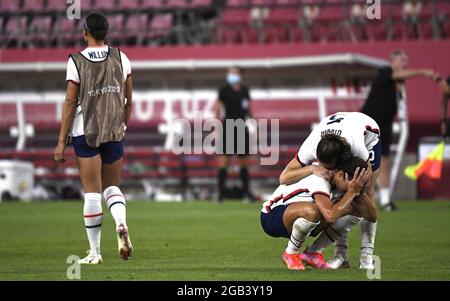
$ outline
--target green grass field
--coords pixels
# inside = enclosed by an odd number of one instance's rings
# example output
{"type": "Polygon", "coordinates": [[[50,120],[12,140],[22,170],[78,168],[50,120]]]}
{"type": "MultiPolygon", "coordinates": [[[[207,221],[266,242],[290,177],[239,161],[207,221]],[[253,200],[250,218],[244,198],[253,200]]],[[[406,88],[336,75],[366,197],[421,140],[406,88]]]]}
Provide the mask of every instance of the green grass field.
{"type": "MultiPolygon", "coordinates": [[[[266,236],[261,229],[259,221],[260,204],[243,204],[239,202],[230,202],[223,204],[199,202],[170,203],[128,202],[128,222],[135,251],[133,258],[124,263],[116,254],[116,240],[112,217],[106,211],[102,235],[102,252],[104,264],[97,266],[82,266],[81,280],[308,280],[367,280],[366,272],[358,269],[359,245],[359,227],[350,233],[350,261],[352,268],[348,270],[325,271],[309,268],[305,271],[290,271],[282,264],[280,256],[287,242],[283,239],[276,239],[266,236]]],[[[66,258],[70,255],[84,256],[88,246],[83,223],[81,202],[57,202],[53,203],[0,203],[0,280],[66,280],[66,258]]],[[[380,213],[375,254],[381,257],[381,280],[450,280],[450,202],[399,202],[400,212],[380,213]]],[[[324,254],[329,258],[331,249],[324,254]]]]}

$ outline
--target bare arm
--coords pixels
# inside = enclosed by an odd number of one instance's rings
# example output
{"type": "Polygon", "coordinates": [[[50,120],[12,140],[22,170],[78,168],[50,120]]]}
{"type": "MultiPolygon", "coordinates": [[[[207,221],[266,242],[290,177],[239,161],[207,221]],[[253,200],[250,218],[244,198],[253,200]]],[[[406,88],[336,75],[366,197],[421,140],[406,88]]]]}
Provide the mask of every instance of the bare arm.
{"type": "Polygon", "coordinates": [[[447,83],[446,81],[441,78],[440,79],[438,82],[438,84],[443,91],[444,93],[447,97],[450,96],[450,87],[447,83]]]}
{"type": "Polygon", "coordinates": [[[318,165],[314,165],[302,166],[298,160],[295,157],[285,168],[279,177],[279,181],[281,185],[288,185],[297,182],[302,179],[314,173],[314,174],[327,180],[330,180],[331,176],[331,171],[328,170],[318,165]]]}
{"type": "Polygon", "coordinates": [[[128,77],[125,84],[125,96],[127,100],[126,104],[125,105],[125,125],[128,126],[128,123],[130,119],[132,110],[132,78],[133,77],[129,76],[128,77]]]}
{"type": "Polygon", "coordinates": [[[345,194],[337,203],[333,204],[332,203],[329,197],[319,194],[314,195],[314,200],[322,216],[328,224],[332,224],[339,218],[344,215],[349,213],[352,209],[351,205],[356,196],[357,196],[369,178],[368,173],[364,168],[361,172],[358,167],[355,173],[353,180],[348,183],[348,188],[345,194]]]}
{"type": "Polygon", "coordinates": [[[426,69],[406,69],[402,70],[398,70],[393,72],[392,77],[393,80],[403,80],[408,79],[414,77],[424,76],[432,78],[436,75],[435,74],[432,70],[426,69]]]}
{"type": "Polygon", "coordinates": [[[64,157],[63,155],[67,137],[74,119],[76,110],[77,103],[77,99],[79,86],[69,81],[68,83],[65,101],[63,105],[62,119],[58,138],[58,142],[54,153],[54,157],[55,161],[60,162],[64,162],[64,157]]]}

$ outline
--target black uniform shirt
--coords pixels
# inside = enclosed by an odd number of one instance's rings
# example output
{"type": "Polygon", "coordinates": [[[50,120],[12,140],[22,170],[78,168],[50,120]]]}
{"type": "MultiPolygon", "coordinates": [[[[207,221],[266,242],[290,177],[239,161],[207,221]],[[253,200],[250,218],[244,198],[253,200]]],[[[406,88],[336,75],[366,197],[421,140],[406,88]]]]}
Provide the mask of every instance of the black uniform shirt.
{"type": "Polygon", "coordinates": [[[223,103],[225,110],[225,119],[245,119],[249,116],[250,97],[248,88],[242,85],[238,91],[237,91],[230,86],[231,85],[227,85],[222,88],[219,91],[218,99],[223,103]]]}
{"type": "Polygon", "coordinates": [[[379,68],[377,75],[372,83],[370,91],[365,103],[360,111],[370,116],[378,122],[392,122],[397,114],[397,100],[400,95],[400,91],[398,91],[396,86],[397,82],[392,78],[393,70],[390,66],[379,68]]]}

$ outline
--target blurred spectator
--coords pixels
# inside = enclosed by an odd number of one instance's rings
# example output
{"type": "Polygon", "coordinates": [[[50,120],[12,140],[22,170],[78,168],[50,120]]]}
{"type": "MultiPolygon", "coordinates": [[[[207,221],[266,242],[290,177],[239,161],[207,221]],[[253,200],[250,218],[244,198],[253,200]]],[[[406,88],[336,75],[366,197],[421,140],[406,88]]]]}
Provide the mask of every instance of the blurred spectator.
{"type": "Polygon", "coordinates": [[[404,2],[403,9],[403,17],[408,29],[408,36],[412,38],[419,38],[420,36],[419,25],[419,15],[421,11],[422,7],[422,3],[416,0],[408,0],[404,2]]]}
{"type": "Polygon", "coordinates": [[[352,26],[352,30],[351,32],[352,36],[352,40],[357,41],[363,40],[367,40],[368,38],[367,33],[365,29],[367,24],[367,19],[366,12],[368,8],[366,4],[359,3],[352,5],[350,12],[350,22],[352,26]]]}

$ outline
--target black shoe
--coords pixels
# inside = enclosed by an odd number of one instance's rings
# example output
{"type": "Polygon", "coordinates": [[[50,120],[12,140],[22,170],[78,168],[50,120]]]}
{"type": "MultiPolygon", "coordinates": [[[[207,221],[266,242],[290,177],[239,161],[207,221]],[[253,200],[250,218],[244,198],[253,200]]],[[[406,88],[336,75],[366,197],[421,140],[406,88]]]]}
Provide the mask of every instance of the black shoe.
{"type": "Polygon", "coordinates": [[[399,209],[394,202],[390,202],[391,210],[392,211],[399,211],[399,209]]]}

